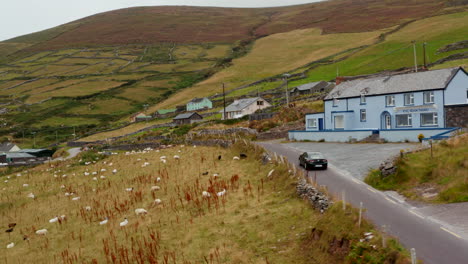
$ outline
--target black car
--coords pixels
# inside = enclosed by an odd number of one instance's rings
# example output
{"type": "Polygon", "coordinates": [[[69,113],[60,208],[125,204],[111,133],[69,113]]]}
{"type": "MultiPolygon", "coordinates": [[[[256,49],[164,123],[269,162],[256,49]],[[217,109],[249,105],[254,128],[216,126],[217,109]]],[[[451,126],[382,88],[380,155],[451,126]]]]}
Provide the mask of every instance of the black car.
{"type": "Polygon", "coordinates": [[[299,156],[299,165],[304,167],[306,170],[310,168],[318,168],[327,169],[328,163],[327,159],[326,159],[322,153],[318,152],[305,152],[299,156]]]}

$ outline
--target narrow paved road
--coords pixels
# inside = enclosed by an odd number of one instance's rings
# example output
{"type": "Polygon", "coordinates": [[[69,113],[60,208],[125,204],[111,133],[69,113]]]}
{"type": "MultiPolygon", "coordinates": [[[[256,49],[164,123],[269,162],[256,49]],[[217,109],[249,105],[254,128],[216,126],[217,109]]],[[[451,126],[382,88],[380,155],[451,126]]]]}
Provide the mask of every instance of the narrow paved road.
{"type": "MultiPolygon", "coordinates": [[[[418,259],[423,260],[425,264],[468,264],[468,242],[455,232],[447,227],[429,219],[409,208],[395,199],[371,187],[357,179],[340,173],[331,163],[328,170],[322,171],[310,171],[308,176],[312,177],[315,173],[318,184],[327,186],[328,190],[337,197],[341,197],[342,192],[344,191],[346,201],[358,208],[361,201],[366,210],[365,216],[378,226],[385,227],[387,233],[398,238],[401,243],[408,249],[415,247],[418,259]]],[[[284,156],[291,162],[298,165],[298,157],[301,151],[281,144],[269,142],[262,142],[258,143],[268,150],[284,156]]]]}
{"type": "Polygon", "coordinates": [[[67,150],[67,151],[69,154],[66,158],[60,157],[53,160],[66,160],[71,159],[75,157],[81,152],[81,148],[79,147],[75,147],[77,148],[72,148],[67,150]]]}

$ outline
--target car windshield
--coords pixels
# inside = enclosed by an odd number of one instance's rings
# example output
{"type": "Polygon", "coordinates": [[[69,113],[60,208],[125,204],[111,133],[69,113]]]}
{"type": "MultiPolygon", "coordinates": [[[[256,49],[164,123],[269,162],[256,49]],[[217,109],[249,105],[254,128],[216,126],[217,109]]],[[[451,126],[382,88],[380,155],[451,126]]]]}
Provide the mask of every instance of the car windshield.
{"type": "Polygon", "coordinates": [[[323,159],[324,157],[321,153],[317,152],[308,152],[307,154],[308,158],[315,159],[323,159]]]}

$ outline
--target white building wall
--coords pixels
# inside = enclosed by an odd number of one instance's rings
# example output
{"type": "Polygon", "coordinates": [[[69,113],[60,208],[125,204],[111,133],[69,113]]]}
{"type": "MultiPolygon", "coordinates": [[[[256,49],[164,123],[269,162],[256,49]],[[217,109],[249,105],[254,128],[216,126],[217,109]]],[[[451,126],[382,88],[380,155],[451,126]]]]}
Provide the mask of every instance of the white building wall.
{"type": "Polygon", "coordinates": [[[373,131],[332,131],[334,132],[328,131],[312,131],[308,132],[302,131],[289,131],[288,136],[290,140],[295,140],[300,141],[304,140],[317,141],[325,140],[327,142],[348,142],[352,139],[358,140],[358,141],[363,139],[371,135],[373,131]]]}
{"type": "Polygon", "coordinates": [[[468,102],[468,76],[460,69],[454,77],[447,87],[447,88],[444,93],[445,97],[445,105],[463,104],[467,104],[468,102]]]}

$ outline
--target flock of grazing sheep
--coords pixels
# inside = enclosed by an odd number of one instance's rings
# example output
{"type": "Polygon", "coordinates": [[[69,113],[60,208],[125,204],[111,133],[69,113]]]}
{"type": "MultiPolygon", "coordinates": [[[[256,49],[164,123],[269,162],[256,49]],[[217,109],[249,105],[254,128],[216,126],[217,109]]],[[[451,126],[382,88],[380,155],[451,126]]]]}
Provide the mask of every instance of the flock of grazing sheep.
{"type": "MultiPolygon", "coordinates": [[[[220,212],[225,205],[227,194],[231,191],[237,192],[240,188],[240,175],[247,172],[238,165],[245,157],[234,156],[232,151],[219,148],[198,147],[181,145],[163,149],[148,149],[108,155],[95,155],[95,160],[71,160],[45,164],[6,176],[0,191],[2,223],[8,224],[8,228],[1,240],[8,251],[5,257],[5,261],[10,259],[25,263],[32,260],[49,262],[60,261],[68,263],[100,259],[114,260],[119,259],[132,259],[118,242],[124,241],[146,241],[148,233],[152,242],[140,248],[143,253],[131,246],[134,256],[140,254],[141,259],[150,259],[162,255],[169,257],[170,253],[161,251],[163,237],[167,235],[161,229],[170,226],[174,228],[174,232],[187,232],[173,226],[181,226],[182,219],[189,223],[208,212],[220,212]],[[102,248],[101,254],[94,252],[102,248]]],[[[250,182],[244,182],[244,195],[252,195],[252,188],[250,182]]]]}

